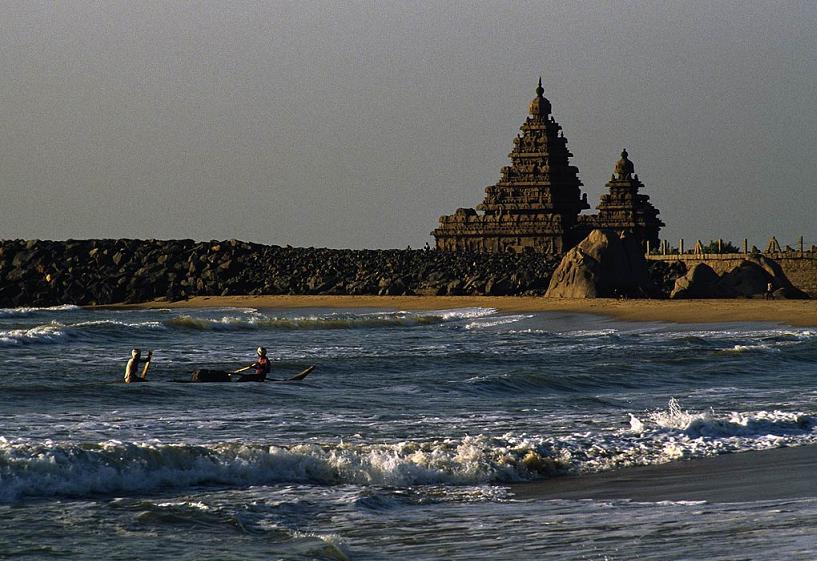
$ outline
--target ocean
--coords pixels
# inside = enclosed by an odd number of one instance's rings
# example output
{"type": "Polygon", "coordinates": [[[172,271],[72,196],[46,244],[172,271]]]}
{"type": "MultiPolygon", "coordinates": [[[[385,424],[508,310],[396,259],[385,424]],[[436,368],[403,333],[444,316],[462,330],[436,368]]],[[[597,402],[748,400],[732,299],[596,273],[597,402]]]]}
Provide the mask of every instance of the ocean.
{"type": "Polygon", "coordinates": [[[578,313],[504,313],[486,307],[406,312],[377,309],[204,309],[94,310],[65,306],[0,310],[0,559],[332,560],[439,559],[451,560],[514,559],[619,561],[632,560],[804,560],[817,558],[817,498],[733,502],[534,499],[516,494],[514,485],[692,459],[817,443],[817,330],[760,323],[684,324],[621,321],[578,313]],[[197,368],[234,369],[251,363],[257,346],[267,346],[273,365],[272,378],[286,378],[313,364],[317,368],[305,381],[261,384],[180,384],[197,368]],[[124,385],[121,376],[132,346],[155,351],[148,383],[124,385]]]}

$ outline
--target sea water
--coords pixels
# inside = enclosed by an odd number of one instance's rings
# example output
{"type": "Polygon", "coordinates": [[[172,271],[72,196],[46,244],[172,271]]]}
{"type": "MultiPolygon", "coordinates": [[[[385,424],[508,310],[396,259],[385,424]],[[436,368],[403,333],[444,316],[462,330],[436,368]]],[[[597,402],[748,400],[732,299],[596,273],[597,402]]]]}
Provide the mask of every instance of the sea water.
{"type": "Polygon", "coordinates": [[[551,559],[555,560],[812,559],[817,555],[817,501],[810,499],[730,503],[523,499],[513,494],[512,483],[817,442],[817,330],[765,324],[706,324],[631,323],[588,315],[557,313],[502,313],[488,307],[422,311],[217,309],[93,310],[67,307],[0,309],[0,559],[266,559],[551,559]],[[272,378],[288,378],[311,364],[318,368],[302,382],[254,384],[180,384],[197,368],[234,369],[251,363],[258,345],[266,346],[273,363],[272,378]],[[120,381],[132,346],[155,352],[148,383],[125,385],[120,381]]]}

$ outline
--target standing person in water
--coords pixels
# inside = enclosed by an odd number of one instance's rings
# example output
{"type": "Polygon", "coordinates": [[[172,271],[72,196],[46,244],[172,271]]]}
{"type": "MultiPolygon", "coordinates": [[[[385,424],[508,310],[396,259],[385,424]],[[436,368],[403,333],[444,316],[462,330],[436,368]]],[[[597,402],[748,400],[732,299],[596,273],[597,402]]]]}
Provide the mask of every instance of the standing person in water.
{"type": "Polygon", "coordinates": [[[258,347],[256,353],[258,357],[256,361],[246,369],[255,368],[255,374],[250,374],[244,375],[237,381],[242,382],[262,382],[266,380],[266,376],[271,372],[271,364],[267,356],[267,350],[263,347],[258,347]]]}
{"type": "Polygon", "coordinates": [[[135,347],[131,352],[131,357],[126,366],[124,376],[124,383],[141,382],[146,381],[146,376],[151,365],[152,351],[148,351],[147,358],[140,376],[138,372],[139,368],[139,363],[141,356],[141,350],[135,347]]]}

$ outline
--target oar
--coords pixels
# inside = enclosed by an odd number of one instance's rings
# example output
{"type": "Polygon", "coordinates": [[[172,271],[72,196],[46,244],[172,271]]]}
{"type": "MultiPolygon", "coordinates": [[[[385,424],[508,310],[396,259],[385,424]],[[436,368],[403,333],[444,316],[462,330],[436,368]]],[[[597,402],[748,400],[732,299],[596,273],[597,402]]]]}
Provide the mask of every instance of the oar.
{"type": "Polygon", "coordinates": [[[313,364],[301,372],[292,377],[283,381],[299,381],[304,379],[308,375],[316,368],[313,364]]]}
{"type": "Polygon", "coordinates": [[[254,365],[250,365],[231,372],[231,374],[237,374],[250,369],[253,368],[254,365]]]}

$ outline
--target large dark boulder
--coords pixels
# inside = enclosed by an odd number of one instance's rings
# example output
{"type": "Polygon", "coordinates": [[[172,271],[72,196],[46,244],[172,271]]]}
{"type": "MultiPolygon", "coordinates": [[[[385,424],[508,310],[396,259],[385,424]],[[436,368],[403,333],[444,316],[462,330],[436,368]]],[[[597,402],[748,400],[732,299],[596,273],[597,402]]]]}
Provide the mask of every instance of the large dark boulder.
{"type": "Polygon", "coordinates": [[[749,298],[756,295],[761,295],[767,292],[768,284],[774,281],[774,277],[766,270],[757,263],[745,260],[736,267],[723,275],[718,282],[718,291],[721,297],[740,297],[749,298]]]}
{"type": "Polygon", "coordinates": [[[670,295],[671,299],[685,299],[714,298],[721,297],[721,290],[719,286],[720,277],[710,266],[704,263],[697,263],[689,269],[685,276],[676,279],[675,286],[670,295]]]}
{"type": "Polygon", "coordinates": [[[561,298],[634,297],[649,297],[655,295],[655,288],[650,279],[646,261],[640,243],[634,238],[628,235],[619,235],[616,231],[596,229],[592,231],[587,237],[565,255],[554,272],[545,296],[561,298]]]}
{"type": "Polygon", "coordinates": [[[674,299],[695,298],[703,299],[710,298],[752,298],[765,297],[799,299],[808,298],[807,294],[793,286],[778,263],[759,255],[748,257],[735,267],[720,276],[705,263],[699,263],[693,266],[684,277],[678,278],[670,296],[674,299]]]}

